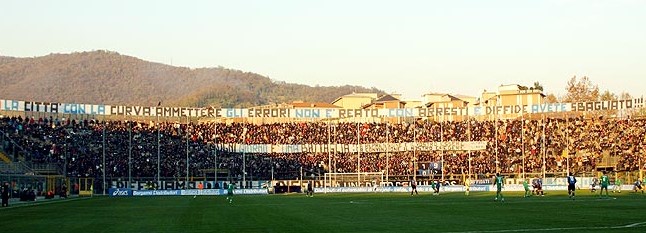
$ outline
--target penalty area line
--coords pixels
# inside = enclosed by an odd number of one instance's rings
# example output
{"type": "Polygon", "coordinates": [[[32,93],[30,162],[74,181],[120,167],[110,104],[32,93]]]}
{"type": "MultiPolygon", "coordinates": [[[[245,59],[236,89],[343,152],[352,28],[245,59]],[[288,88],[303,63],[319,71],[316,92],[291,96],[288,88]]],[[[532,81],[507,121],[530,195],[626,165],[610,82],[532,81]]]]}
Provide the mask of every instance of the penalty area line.
{"type": "Polygon", "coordinates": [[[516,232],[524,232],[547,231],[552,231],[575,230],[584,230],[607,229],[619,229],[639,227],[639,226],[646,225],[646,222],[639,222],[625,225],[615,226],[611,226],[589,227],[570,227],[550,228],[546,228],[524,229],[517,229],[497,230],[475,231],[471,231],[449,232],[445,233],[493,233],[516,232]]]}

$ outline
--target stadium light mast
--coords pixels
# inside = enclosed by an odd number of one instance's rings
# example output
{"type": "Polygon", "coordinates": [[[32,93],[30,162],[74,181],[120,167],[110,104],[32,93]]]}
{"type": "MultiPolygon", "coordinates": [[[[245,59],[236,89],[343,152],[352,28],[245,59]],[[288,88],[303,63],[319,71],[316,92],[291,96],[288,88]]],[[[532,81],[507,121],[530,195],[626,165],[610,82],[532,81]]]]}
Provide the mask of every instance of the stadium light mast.
{"type": "Polygon", "coordinates": [[[357,179],[358,177],[357,187],[359,187],[361,182],[360,175],[361,170],[360,167],[360,158],[361,154],[360,139],[360,123],[358,119],[357,122],[357,161],[357,179]]]}
{"type": "Polygon", "coordinates": [[[565,176],[569,176],[570,174],[570,139],[568,134],[568,130],[570,122],[570,118],[569,120],[567,114],[564,113],[563,115],[565,116],[565,149],[567,152],[565,159],[566,166],[565,169],[565,176]]]}
{"type": "Polygon", "coordinates": [[[214,120],[214,134],[213,138],[214,142],[213,141],[214,150],[213,148],[214,156],[214,189],[217,182],[217,175],[218,171],[217,160],[217,118],[215,122],[214,120]]]}
{"type": "Polygon", "coordinates": [[[160,126],[161,128],[160,119],[160,115],[158,110],[157,110],[161,105],[161,101],[159,101],[157,107],[156,111],[157,123],[156,121],[157,127],[157,174],[156,179],[157,177],[156,184],[157,185],[159,185],[160,177],[160,133],[160,126]]]}
{"type": "Polygon", "coordinates": [[[386,122],[386,160],[386,182],[390,181],[389,180],[389,162],[390,138],[389,139],[390,131],[389,122],[386,122]]]}
{"type": "MultiPolygon", "coordinates": [[[[471,169],[472,171],[471,165],[472,155],[472,151],[470,148],[468,151],[468,176],[470,180],[471,178],[471,169]]],[[[472,140],[471,125],[471,120],[470,118],[467,122],[468,132],[468,140],[470,141],[472,140]]]]}
{"type": "Polygon", "coordinates": [[[67,178],[67,167],[68,161],[67,163],[68,155],[68,149],[69,139],[66,139],[66,141],[64,145],[65,152],[64,153],[65,158],[64,159],[64,163],[63,170],[64,178],[67,178]]]}
{"type": "Polygon", "coordinates": [[[440,135],[441,161],[440,170],[441,168],[441,178],[443,181],[445,177],[444,172],[444,157],[443,132],[443,125],[445,120],[445,116],[443,113],[442,118],[442,119],[440,122],[440,135]]]}
{"type": "Polygon", "coordinates": [[[413,181],[414,179],[416,184],[417,182],[417,172],[415,172],[415,168],[417,168],[417,121],[413,121],[413,181]]]}
{"type": "Polygon", "coordinates": [[[546,177],[546,136],[546,128],[547,124],[546,123],[545,114],[543,114],[543,124],[542,134],[543,132],[542,138],[543,136],[542,145],[542,150],[543,154],[542,163],[542,170],[543,174],[542,175],[544,181],[546,177]]]}
{"type": "MultiPolygon", "coordinates": [[[[639,156],[638,163],[639,179],[643,181],[642,160],[644,156],[644,152],[642,152],[639,156]]],[[[640,147],[643,149],[641,150],[646,152],[646,148],[643,146],[642,142],[640,142],[640,147]]]]}
{"type": "Polygon", "coordinates": [[[132,173],[131,175],[132,169],[132,126],[132,122],[129,121],[128,124],[129,138],[129,142],[128,161],[128,188],[132,188],[132,173]]]}
{"type": "Polygon", "coordinates": [[[524,115],[525,114],[521,113],[521,135],[522,153],[522,166],[521,166],[523,170],[522,171],[522,178],[525,179],[526,165],[525,160],[525,120],[524,115]]]}
{"type": "MultiPolygon", "coordinates": [[[[495,159],[496,173],[502,172],[500,170],[500,166],[498,146],[499,137],[500,137],[498,130],[498,124],[499,118],[498,113],[494,111],[492,114],[494,115],[495,137],[495,159]]],[[[499,93],[496,96],[495,107],[499,106],[501,102],[501,97],[499,93]]]]}
{"type": "MultiPolygon", "coordinates": [[[[327,126],[328,134],[328,155],[328,173],[332,172],[331,171],[331,150],[330,152],[331,146],[331,119],[329,118],[327,118],[328,122],[328,128],[327,126]]],[[[272,165],[272,182],[273,180],[273,163],[272,165]]],[[[326,182],[327,182],[327,180],[323,181],[326,182]]],[[[325,185],[326,184],[322,185],[325,186],[325,185]]]]}
{"type": "Polygon", "coordinates": [[[189,139],[190,135],[189,133],[189,129],[190,119],[188,114],[187,116],[186,135],[186,172],[185,189],[188,189],[189,175],[189,139]]]}
{"type": "Polygon", "coordinates": [[[103,191],[103,195],[106,195],[106,190],[105,190],[107,186],[106,183],[106,174],[105,161],[106,135],[106,128],[107,126],[105,117],[104,117],[103,121],[102,140],[103,138],[102,145],[102,163],[103,183],[102,187],[103,191]]]}
{"type": "Polygon", "coordinates": [[[247,130],[249,130],[245,127],[244,129],[243,127],[243,146],[242,151],[243,169],[243,183],[242,187],[245,188],[246,188],[246,146],[245,148],[246,142],[246,138],[247,130]]]}

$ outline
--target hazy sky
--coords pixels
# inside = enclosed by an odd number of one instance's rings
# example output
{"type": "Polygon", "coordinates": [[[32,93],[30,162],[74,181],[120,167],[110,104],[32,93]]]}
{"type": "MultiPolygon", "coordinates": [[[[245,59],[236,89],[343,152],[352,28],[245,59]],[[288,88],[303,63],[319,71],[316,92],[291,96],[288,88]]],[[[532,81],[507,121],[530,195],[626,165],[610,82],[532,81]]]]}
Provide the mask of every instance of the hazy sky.
{"type": "Polygon", "coordinates": [[[646,0],[549,0],[533,1],[511,0],[465,1],[461,0],[439,1],[333,1],[275,0],[253,1],[119,1],[59,0],[55,1],[3,0],[0,6],[0,55],[22,57],[42,56],[51,53],[65,53],[103,49],[152,61],[188,67],[224,67],[257,73],[281,81],[321,86],[350,84],[377,88],[415,98],[427,92],[444,92],[477,96],[485,89],[491,90],[502,84],[532,85],[535,80],[541,82],[549,93],[563,94],[566,81],[573,76],[587,76],[602,89],[616,92],[627,91],[636,97],[646,93],[646,0]]]}

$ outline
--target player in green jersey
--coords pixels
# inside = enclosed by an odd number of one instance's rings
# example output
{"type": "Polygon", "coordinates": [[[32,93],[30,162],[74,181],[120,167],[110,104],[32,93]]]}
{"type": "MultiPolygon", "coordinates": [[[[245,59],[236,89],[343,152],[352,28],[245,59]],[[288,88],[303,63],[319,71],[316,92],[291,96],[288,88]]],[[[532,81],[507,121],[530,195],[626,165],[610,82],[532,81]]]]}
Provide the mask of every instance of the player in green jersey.
{"type": "Polygon", "coordinates": [[[609,179],[606,171],[604,171],[603,174],[600,179],[601,186],[600,191],[600,196],[603,196],[603,192],[605,189],[606,195],[606,197],[609,197],[608,188],[609,183],[609,179]]]}
{"type": "Polygon", "coordinates": [[[498,187],[497,188],[497,190],[495,200],[496,202],[500,197],[501,202],[504,202],[504,198],[502,194],[501,190],[503,186],[503,177],[498,173],[496,173],[496,176],[494,182],[494,186],[498,187]]]}
{"type": "Polygon", "coordinates": [[[227,200],[229,200],[229,203],[232,203],[233,199],[233,192],[234,188],[235,188],[233,183],[229,183],[227,189],[227,200]]]}
{"type": "Polygon", "coordinates": [[[525,192],[524,198],[525,197],[530,197],[531,195],[531,191],[529,187],[528,180],[526,179],[523,180],[523,185],[525,192]]]}
{"type": "Polygon", "coordinates": [[[621,193],[622,180],[618,177],[615,179],[615,183],[613,189],[612,193],[613,191],[613,194],[616,190],[619,193],[621,193]]]}

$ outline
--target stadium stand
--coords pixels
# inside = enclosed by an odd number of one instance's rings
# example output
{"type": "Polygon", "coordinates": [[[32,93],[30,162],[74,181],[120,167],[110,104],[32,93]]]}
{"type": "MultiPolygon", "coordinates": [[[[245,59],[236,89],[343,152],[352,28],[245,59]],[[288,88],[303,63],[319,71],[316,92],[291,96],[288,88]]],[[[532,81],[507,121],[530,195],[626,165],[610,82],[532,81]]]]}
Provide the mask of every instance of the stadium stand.
{"type": "MultiPolygon", "coordinates": [[[[404,180],[416,172],[415,161],[440,161],[443,153],[445,176],[457,176],[467,172],[468,160],[471,156],[472,173],[487,177],[498,169],[503,173],[516,174],[523,172],[523,161],[525,173],[541,173],[544,153],[547,173],[564,172],[565,160],[561,152],[566,149],[571,152],[570,169],[576,172],[592,172],[599,168],[611,167],[616,171],[633,171],[639,168],[639,154],[643,154],[643,148],[646,120],[608,119],[598,118],[586,119],[579,117],[567,119],[548,118],[544,120],[517,119],[513,120],[444,122],[418,121],[399,123],[335,123],[330,127],[324,122],[302,122],[263,124],[233,123],[197,123],[161,122],[159,127],[161,151],[160,175],[166,179],[179,180],[186,176],[186,157],[188,148],[189,162],[189,176],[194,177],[205,177],[214,167],[214,141],[221,143],[271,144],[328,144],[328,135],[333,143],[345,144],[368,143],[389,143],[447,141],[488,141],[487,149],[483,151],[464,152],[460,151],[425,151],[391,152],[388,160],[384,159],[384,153],[362,153],[359,163],[362,172],[386,171],[390,176],[404,180]]],[[[128,177],[128,159],[130,142],[132,146],[132,177],[155,177],[157,172],[157,129],[154,122],[86,119],[80,120],[45,118],[24,118],[19,116],[0,118],[0,128],[6,138],[2,143],[4,153],[14,155],[16,159],[31,164],[35,167],[47,167],[69,177],[90,177],[101,183],[102,174],[101,168],[104,132],[105,127],[106,175],[109,179],[128,177]]],[[[328,165],[328,153],[246,154],[247,177],[257,180],[282,179],[294,179],[299,177],[301,166],[307,175],[321,176],[325,172],[357,172],[357,154],[335,153],[328,165]]],[[[239,177],[242,173],[242,155],[218,150],[217,168],[228,172],[228,177],[239,177]]]]}

